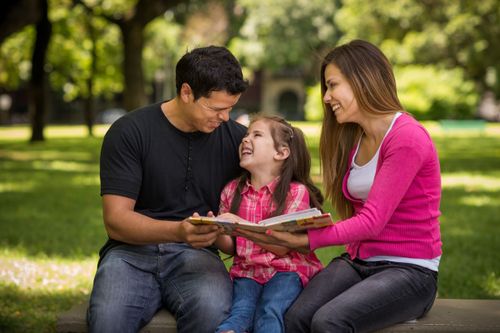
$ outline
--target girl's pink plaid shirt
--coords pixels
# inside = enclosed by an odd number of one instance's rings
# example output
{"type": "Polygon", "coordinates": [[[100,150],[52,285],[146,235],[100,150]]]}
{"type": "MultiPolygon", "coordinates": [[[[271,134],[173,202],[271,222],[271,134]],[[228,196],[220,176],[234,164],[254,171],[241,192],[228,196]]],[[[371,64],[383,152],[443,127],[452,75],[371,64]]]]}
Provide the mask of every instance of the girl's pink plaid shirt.
{"type": "MultiPolygon", "coordinates": [[[[314,253],[304,254],[295,251],[291,251],[284,256],[278,256],[262,248],[253,242],[242,237],[236,237],[236,252],[230,272],[232,278],[239,277],[250,278],[262,284],[270,280],[276,272],[297,272],[304,287],[312,277],[322,269],[322,265],[314,253]]],[[[242,190],[242,198],[239,210],[237,215],[250,222],[258,224],[262,220],[269,217],[276,207],[272,200],[272,195],[279,178],[277,178],[257,191],[248,181],[242,190]]],[[[304,184],[292,182],[286,201],[286,207],[283,214],[310,208],[309,201],[309,194],[304,184]]],[[[239,180],[233,180],[225,186],[222,193],[219,214],[229,212],[232,200],[239,180]]]]}

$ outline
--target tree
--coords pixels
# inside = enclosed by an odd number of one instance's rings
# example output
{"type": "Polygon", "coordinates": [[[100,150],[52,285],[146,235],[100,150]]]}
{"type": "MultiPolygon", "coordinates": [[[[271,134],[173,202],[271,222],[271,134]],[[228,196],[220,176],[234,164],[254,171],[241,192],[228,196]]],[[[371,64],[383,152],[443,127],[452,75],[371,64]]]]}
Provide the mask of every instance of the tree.
{"type": "Polygon", "coordinates": [[[19,2],[15,0],[9,0],[1,2],[0,11],[2,15],[0,22],[0,43],[7,37],[28,25],[36,23],[36,36],[33,49],[31,65],[30,90],[30,107],[32,131],[32,135],[30,141],[44,141],[43,131],[47,104],[48,82],[44,67],[52,29],[48,16],[48,0],[23,0],[19,2]]]}
{"type": "Polygon", "coordinates": [[[36,25],[36,38],[33,51],[31,76],[30,85],[31,98],[32,118],[32,133],[30,141],[44,141],[44,136],[43,131],[45,123],[45,116],[47,108],[48,84],[48,79],[45,70],[45,62],[51,34],[52,27],[48,17],[48,4],[47,0],[40,0],[42,14],[40,19],[36,25]]]}
{"type": "Polygon", "coordinates": [[[111,99],[118,93],[122,91],[122,84],[123,78],[119,69],[122,57],[116,55],[122,54],[121,43],[116,43],[120,35],[118,28],[112,26],[104,19],[96,16],[81,6],[73,5],[66,0],[52,0],[51,16],[54,28],[54,35],[49,52],[49,62],[52,69],[51,78],[51,85],[58,95],[62,95],[65,102],[82,101],[84,121],[87,127],[89,135],[92,136],[95,117],[95,100],[98,96],[102,99],[111,99]]]}
{"type": "Polygon", "coordinates": [[[340,1],[304,0],[284,0],[280,1],[270,0],[255,1],[249,0],[240,0],[236,2],[245,13],[245,20],[240,30],[240,35],[231,42],[231,47],[244,64],[254,69],[265,67],[271,69],[293,68],[302,70],[304,74],[314,73],[324,49],[331,47],[340,37],[340,32],[334,20],[334,15],[340,5],[340,1]]]}
{"type": "Polygon", "coordinates": [[[173,8],[179,4],[188,1],[184,0],[138,0],[133,6],[129,0],[122,8],[122,12],[117,12],[116,8],[106,9],[102,6],[102,0],[100,6],[91,6],[82,0],[74,0],[96,14],[103,17],[111,23],[116,24],[121,31],[123,44],[123,59],[124,89],[123,93],[124,99],[124,108],[128,110],[134,109],[142,105],[146,104],[146,99],[143,69],[142,55],[144,44],[144,29],[149,22],[169,9],[173,8]]]}

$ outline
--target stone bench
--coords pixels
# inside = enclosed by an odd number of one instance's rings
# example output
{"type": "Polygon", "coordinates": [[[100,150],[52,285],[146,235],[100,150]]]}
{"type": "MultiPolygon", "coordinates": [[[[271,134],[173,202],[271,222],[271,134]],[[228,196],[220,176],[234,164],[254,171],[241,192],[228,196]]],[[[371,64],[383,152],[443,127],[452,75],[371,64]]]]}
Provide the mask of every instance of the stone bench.
{"type": "MultiPolygon", "coordinates": [[[[425,317],[415,321],[400,324],[378,331],[382,333],[424,332],[500,332],[500,300],[475,300],[453,299],[437,299],[432,309],[425,317]]],[[[87,304],[81,304],[75,306],[68,311],[63,313],[58,317],[56,326],[57,332],[71,333],[76,333],[87,332],[86,315],[87,304]]],[[[161,310],[155,316],[151,322],[141,330],[142,333],[146,332],[151,333],[159,332],[166,333],[176,333],[176,326],[174,317],[167,310],[161,310]]]]}
{"type": "MultiPolygon", "coordinates": [[[[87,303],[83,303],[74,306],[69,310],[59,315],[57,319],[56,328],[56,332],[67,333],[82,333],[87,332],[86,314],[88,305],[87,303]]],[[[151,322],[141,329],[140,333],[175,333],[177,332],[175,320],[171,313],[165,310],[160,310],[154,317],[151,322]]]]}

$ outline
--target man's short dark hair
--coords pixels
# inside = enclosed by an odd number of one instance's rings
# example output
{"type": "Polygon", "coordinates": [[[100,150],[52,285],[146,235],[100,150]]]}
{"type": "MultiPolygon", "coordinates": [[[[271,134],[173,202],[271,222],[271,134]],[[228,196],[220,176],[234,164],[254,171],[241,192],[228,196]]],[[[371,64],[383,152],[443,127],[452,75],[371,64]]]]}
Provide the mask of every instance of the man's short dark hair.
{"type": "Polygon", "coordinates": [[[230,51],[224,47],[212,46],[198,48],[186,53],[178,62],[176,66],[176,85],[177,95],[179,95],[183,83],[188,83],[192,90],[195,100],[201,97],[208,97],[212,91],[226,91],[232,95],[236,95],[245,91],[248,86],[248,82],[243,79],[241,67],[238,61],[230,51]]]}

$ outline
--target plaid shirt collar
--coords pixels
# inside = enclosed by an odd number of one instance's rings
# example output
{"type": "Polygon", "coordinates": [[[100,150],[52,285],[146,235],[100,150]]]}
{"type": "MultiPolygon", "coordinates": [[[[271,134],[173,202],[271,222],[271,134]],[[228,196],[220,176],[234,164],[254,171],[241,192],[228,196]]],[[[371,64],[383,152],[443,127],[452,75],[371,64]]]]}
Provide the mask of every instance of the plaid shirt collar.
{"type": "Polygon", "coordinates": [[[265,188],[271,194],[273,194],[276,187],[279,181],[280,177],[280,175],[273,180],[271,182],[264,186],[258,191],[254,188],[249,179],[246,180],[246,183],[241,192],[242,196],[243,195],[249,191],[258,192],[265,188]]]}

